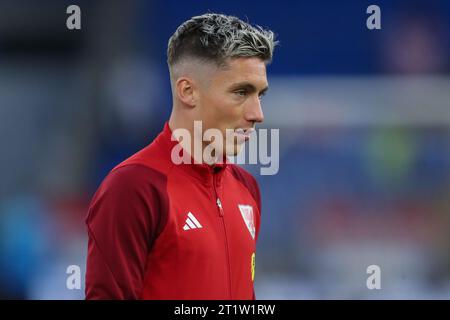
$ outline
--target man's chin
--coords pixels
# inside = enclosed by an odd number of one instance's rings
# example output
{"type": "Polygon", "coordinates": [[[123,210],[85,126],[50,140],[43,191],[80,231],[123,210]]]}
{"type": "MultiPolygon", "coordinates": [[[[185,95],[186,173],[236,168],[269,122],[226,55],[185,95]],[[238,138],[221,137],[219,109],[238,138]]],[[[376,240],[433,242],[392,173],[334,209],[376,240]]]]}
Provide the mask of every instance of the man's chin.
{"type": "Polygon", "coordinates": [[[239,154],[242,150],[244,144],[242,143],[240,144],[236,144],[231,147],[228,150],[227,148],[227,153],[226,153],[228,157],[235,157],[239,155],[239,154]]]}

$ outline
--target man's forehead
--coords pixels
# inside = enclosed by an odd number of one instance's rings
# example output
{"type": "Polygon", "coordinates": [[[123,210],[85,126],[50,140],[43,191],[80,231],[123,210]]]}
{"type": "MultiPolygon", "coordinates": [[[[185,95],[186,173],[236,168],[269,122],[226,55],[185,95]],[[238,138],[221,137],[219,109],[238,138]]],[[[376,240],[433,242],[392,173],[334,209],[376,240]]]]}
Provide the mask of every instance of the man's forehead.
{"type": "Polygon", "coordinates": [[[266,63],[259,58],[255,57],[240,57],[236,58],[228,59],[224,64],[223,71],[238,71],[256,73],[265,75],[266,71],[266,63]]]}

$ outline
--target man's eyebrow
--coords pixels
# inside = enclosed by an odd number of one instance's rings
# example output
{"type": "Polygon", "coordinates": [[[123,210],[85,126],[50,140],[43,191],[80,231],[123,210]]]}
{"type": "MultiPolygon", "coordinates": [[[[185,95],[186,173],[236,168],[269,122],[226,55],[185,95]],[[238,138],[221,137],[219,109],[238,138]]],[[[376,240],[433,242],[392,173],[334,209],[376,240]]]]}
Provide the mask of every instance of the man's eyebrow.
{"type": "MultiPolygon", "coordinates": [[[[256,92],[257,90],[257,89],[252,83],[246,82],[242,82],[234,84],[231,86],[231,90],[241,89],[245,89],[250,92],[256,92]]],[[[265,87],[258,93],[262,95],[263,94],[268,90],[268,86],[265,87]]]]}
{"type": "Polygon", "coordinates": [[[262,95],[264,95],[267,91],[269,88],[267,85],[265,88],[261,90],[259,94],[262,95]]]}

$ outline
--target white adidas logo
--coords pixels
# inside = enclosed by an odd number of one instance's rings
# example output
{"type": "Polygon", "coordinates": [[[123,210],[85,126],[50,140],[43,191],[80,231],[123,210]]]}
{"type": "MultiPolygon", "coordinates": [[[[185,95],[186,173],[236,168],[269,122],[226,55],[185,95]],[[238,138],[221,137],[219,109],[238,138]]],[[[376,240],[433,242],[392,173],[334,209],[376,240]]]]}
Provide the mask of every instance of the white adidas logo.
{"type": "Polygon", "coordinates": [[[199,228],[202,228],[202,226],[199,222],[190,211],[188,214],[188,218],[186,219],[186,223],[183,228],[183,230],[187,231],[187,230],[199,228]]]}

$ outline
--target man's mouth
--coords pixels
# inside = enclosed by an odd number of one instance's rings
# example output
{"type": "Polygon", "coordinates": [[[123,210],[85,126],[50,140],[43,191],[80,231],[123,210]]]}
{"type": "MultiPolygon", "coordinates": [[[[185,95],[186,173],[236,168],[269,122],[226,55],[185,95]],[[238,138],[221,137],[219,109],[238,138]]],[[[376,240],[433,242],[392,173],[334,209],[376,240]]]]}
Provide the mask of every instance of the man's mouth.
{"type": "Polygon", "coordinates": [[[250,137],[250,136],[255,130],[253,127],[251,128],[246,128],[248,129],[240,128],[236,129],[235,131],[235,135],[238,139],[238,141],[240,140],[247,141],[250,137]]]}

